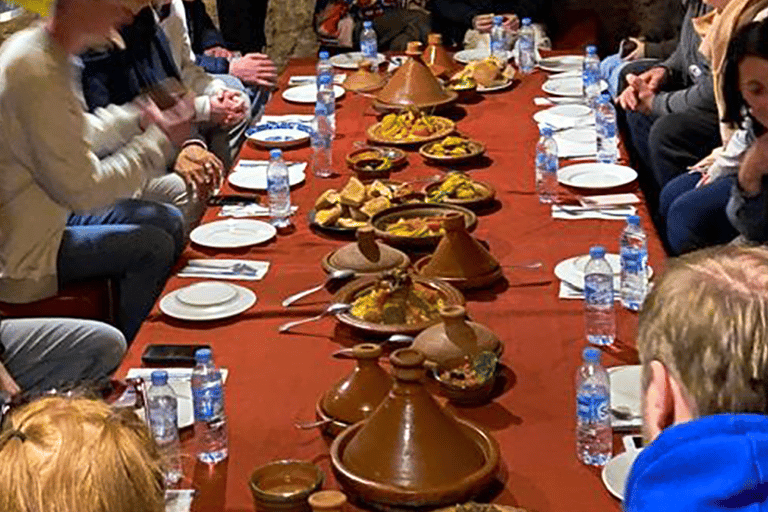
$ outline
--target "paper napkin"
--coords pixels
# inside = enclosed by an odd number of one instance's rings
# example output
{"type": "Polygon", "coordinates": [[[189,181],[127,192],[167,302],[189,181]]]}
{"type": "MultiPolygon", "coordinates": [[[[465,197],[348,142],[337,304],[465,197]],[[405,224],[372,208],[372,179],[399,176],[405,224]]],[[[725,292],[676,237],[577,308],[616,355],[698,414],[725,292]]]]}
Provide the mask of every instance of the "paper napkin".
{"type": "Polygon", "coordinates": [[[556,219],[571,220],[591,219],[614,220],[626,221],[627,216],[636,214],[636,208],[630,205],[618,207],[610,207],[602,208],[594,206],[565,205],[553,204],[551,208],[552,218],[556,219]]]}

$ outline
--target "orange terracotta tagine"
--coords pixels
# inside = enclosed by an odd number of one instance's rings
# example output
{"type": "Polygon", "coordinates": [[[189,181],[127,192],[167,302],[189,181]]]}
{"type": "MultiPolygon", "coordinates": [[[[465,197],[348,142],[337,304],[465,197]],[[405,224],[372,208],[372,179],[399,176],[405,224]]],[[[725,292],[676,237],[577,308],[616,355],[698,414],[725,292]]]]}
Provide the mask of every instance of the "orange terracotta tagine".
{"type": "Polygon", "coordinates": [[[424,356],[416,350],[408,348],[396,351],[390,356],[395,383],[388,395],[368,420],[353,425],[340,434],[331,445],[332,466],[338,481],[348,494],[378,508],[403,507],[435,507],[464,502],[481,492],[493,480],[499,460],[499,449],[494,439],[482,429],[469,421],[458,419],[441,407],[424,386],[424,356]]]}
{"type": "Polygon", "coordinates": [[[353,347],[350,354],[358,363],[351,373],[340,380],[322,395],[317,405],[316,412],[319,420],[329,420],[323,427],[324,431],[333,436],[337,435],[340,431],[352,424],[367,418],[385,398],[392,386],[393,380],[391,376],[379,366],[378,359],[382,353],[382,348],[378,344],[364,343],[353,347]]]}
{"type": "Polygon", "coordinates": [[[346,89],[353,92],[371,92],[382,88],[386,82],[383,76],[376,72],[375,64],[368,60],[362,60],[359,65],[358,70],[348,76],[341,85],[346,89]]]}
{"type": "Polygon", "coordinates": [[[428,44],[424,51],[422,56],[424,61],[436,77],[449,77],[462,68],[448,53],[442,44],[442,38],[441,34],[431,32],[428,36],[428,44]]]}
{"type": "Polygon", "coordinates": [[[358,275],[371,275],[399,268],[404,269],[410,265],[410,258],[404,253],[376,240],[372,226],[368,226],[357,229],[357,241],[346,245],[326,255],[321,262],[323,268],[327,273],[336,270],[353,270],[358,275]]]}
{"type": "Polygon", "coordinates": [[[411,41],[405,53],[408,58],[376,96],[377,101],[388,107],[403,107],[414,106],[418,108],[432,107],[447,104],[456,100],[457,92],[444,89],[422,58],[421,51],[421,44],[417,41],[411,41]]]}

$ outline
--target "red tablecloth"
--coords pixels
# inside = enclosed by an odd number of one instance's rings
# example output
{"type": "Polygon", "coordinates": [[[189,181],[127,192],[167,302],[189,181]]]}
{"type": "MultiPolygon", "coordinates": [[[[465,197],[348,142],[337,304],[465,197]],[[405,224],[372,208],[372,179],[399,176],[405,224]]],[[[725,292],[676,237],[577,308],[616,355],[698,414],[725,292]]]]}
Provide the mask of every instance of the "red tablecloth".
{"type": "MultiPolygon", "coordinates": [[[[598,470],[584,466],[575,458],[575,420],[574,376],[584,347],[582,302],[558,300],[558,283],[552,272],[557,261],[584,253],[596,242],[616,252],[623,222],[595,220],[565,221],[551,219],[549,207],[539,204],[534,193],[534,153],[538,130],[531,117],[538,108],[532,103],[547,75],[537,70],[506,91],[485,95],[480,102],[462,107],[456,124],[460,132],[487,144],[488,166],[471,171],[474,178],[494,184],[502,208],[481,218],[474,236],[487,241],[493,254],[505,265],[541,259],[545,271],[505,269],[510,285],[468,294],[467,309],[472,318],[496,332],[506,346],[502,361],[510,370],[507,390],[493,402],[480,408],[453,409],[457,415],[471,420],[491,431],[501,446],[503,488],[491,498],[498,504],[516,505],[541,512],[619,510],[621,505],[604,490],[598,470]],[[552,278],[548,284],[525,285],[552,278]]],[[[325,291],[288,310],[279,304],[284,297],[324,279],[320,257],[346,242],[321,237],[310,230],[306,217],[316,197],[325,189],[342,185],[349,175],[343,159],[376,120],[370,99],[347,93],[337,104],[338,136],[334,144],[334,163],[341,176],[329,181],[308,176],[307,182],[292,191],[292,201],[299,206],[294,232],[283,234],[268,244],[239,251],[219,251],[192,246],[183,257],[243,257],[268,260],[273,264],[264,281],[240,283],[256,291],[259,301],[248,312],[226,321],[196,323],[173,320],[154,310],[131,347],[121,370],[140,365],[141,350],[151,343],[209,343],[218,364],[231,369],[226,391],[230,444],[230,461],[212,470],[198,464],[194,471],[194,485],[200,489],[195,510],[247,511],[253,508],[247,482],[253,468],[276,459],[294,458],[316,460],[326,472],[326,488],[337,487],[329,465],[328,444],[317,431],[297,430],[293,422],[312,421],[318,396],[352,368],[352,363],[329,358],[336,349],[362,341],[329,319],[299,328],[296,334],[277,334],[277,327],[285,321],[319,313],[330,296],[325,291]]],[[[605,350],[604,365],[636,363],[634,344],[637,315],[621,309],[618,314],[618,338],[615,347],[605,350]]],[[[392,178],[408,180],[436,174],[413,150],[407,167],[392,178]]],[[[649,235],[649,261],[658,271],[664,255],[645,209],[641,208],[643,227],[649,235]]],[[[267,107],[267,114],[312,113],[314,106],[285,103],[277,92],[267,107]]],[[[281,80],[281,92],[289,75],[314,73],[313,62],[294,60],[281,80]]],[[[286,151],[288,161],[309,161],[312,150],[307,147],[286,151]]],[[[267,152],[246,146],[242,157],[268,159],[267,152]]],[[[190,284],[193,280],[171,277],[164,292],[190,284]]],[[[203,221],[215,220],[218,209],[210,210],[203,221]]]]}

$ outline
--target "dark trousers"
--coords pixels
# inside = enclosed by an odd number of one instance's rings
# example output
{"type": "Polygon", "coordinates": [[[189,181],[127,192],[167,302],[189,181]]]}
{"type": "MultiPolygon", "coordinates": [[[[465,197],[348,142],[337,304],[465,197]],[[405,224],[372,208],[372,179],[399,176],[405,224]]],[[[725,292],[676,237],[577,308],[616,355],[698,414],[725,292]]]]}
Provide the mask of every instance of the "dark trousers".
{"type": "Polygon", "coordinates": [[[706,247],[726,243],[736,237],[738,233],[728,220],[726,208],[736,176],[723,177],[708,184],[695,188],[701,177],[701,173],[685,173],[669,181],[662,190],[659,201],[659,214],[663,221],[664,231],[662,239],[666,241],[668,250],[674,256],[706,247]]]}

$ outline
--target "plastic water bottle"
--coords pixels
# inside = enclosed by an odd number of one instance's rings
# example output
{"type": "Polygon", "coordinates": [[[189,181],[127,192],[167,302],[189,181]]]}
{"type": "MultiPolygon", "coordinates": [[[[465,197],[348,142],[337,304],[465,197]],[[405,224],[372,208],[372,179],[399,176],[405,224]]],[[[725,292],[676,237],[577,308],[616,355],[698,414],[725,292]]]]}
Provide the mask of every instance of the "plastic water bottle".
{"type": "Polygon", "coordinates": [[[627,216],[627,224],[620,237],[620,249],[621,271],[620,279],[621,301],[625,308],[635,311],[639,311],[647,292],[647,245],[646,236],[640,225],[640,219],[637,215],[627,216]]]}
{"type": "Polygon", "coordinates": [[[520,71],[524,74],[528,74],[532,72],[536,63],[535,50],[535,33],[531,24],[531,19],[526,17],[522,19],[517,43],[518,47],[518,60],[517,64],[520,71]]]}
{"type": "Polygon", "coordinates": [[[503,62],[507,62],[507,52],[506,43],[507,41],[506,32],[503,26],[503,16],[497,15],[493,17],[493,24],[490,35],[490,47],[491,55],[498,58],[503,62]]]}
{"type": "Polygon", "coordinates": [[[601,91],[600,83],[599,58],[597,54],[597,48],[593,45],[587,46],[582,68],[583,92],[587,100],[588,105],[594,108],[594,104],[601,91]]]}
{"type": "Polygon", "coordinates": [[[332,86],[327,88],[327,81],[330,77],[323,77],[323,84],[319,90],[317,99],[313,124],[312,145],[313,152],[312,169],[314,175],[321,178],[326,178],[333,176],[332,155],[332,142],[335,136],[335,100],[332,86]]]}
{"type": "Polygon", "coordinates": [[[156,370],[151,373],[151,385],[147,391],[148,408],[150,423],[150,429],[160,451],[162,467],[166,485],[176,484],[181,478],[183,473],[181,464],[178,425],[178,402],[174,391],[168,384],[168,373],[163,370],[156,370]]]}
{"type": "Polygon", "coordinates": [[[558,184],[557,180],[558,162],[558,150],[556,142],[553,137],[553,129],[549,126],[545,125],[540,128],[541,135],[536,146],[536,158],[535,162],[536,178],[536,188],[539,198],[540,203],[551,203],[556,199],[558,184]]]}
{"type": "Polygon", "coordinates": [[[196,455],[200,461],[210,464],[215,464],[227,458],[228,454],[227,423],[224,407],[224,390],[220,371],[213,365],[211,349],[198,349],[195,354],[196,365],[192,372],[191,381],[195,425],[194,426],[198,450],[196,455]]]}
{"type": "Polygon", "coordinates": [[[290,225],[290,210],[291,206],[290,193],[289,171],[282,157],[282,151],[279,149],[274,149],[270,151],[270,162],[267,168],[267,186],[269,205],[270,223],[277,228],[283,228],[290,225]]]}
{"type": "Polygon", "coordinates": [[[613,270],[605,258],[605,249],[601,246],[594,246],[589,251],[590,258],[584,270],[584,287],[585,331],[587,339],[591,344],[604,346],[613,344],[616,330],[615,321],[613,279],[613,270]]]}
{"type": "Polygon", "coordinates": [[[576,380],[576,400],[577,404],[576,427],[576,446],[577,456],[585,465],[603,466],[612,457],[612,432],[610,416],[610,383],[607,373],[600,363],[601,352],[592,346],[583,350],[583,362],[577,371],[576,380]]]}
{"type": "Polygon", "coordinates": [[[597,147],[596,158],[598,162],[615,164],[618,156],[616,111],[607,94],[602,94],[598,96],[595,108],[595,118],[597,139],[597,147]]]}
{"type": "Polygon", "coordinates": [[[325,118],[327,124],[326,128],[330,128],[330,134],[331,138],[335,137],[336,120],[335,107],[335,99],[334,86],[332,82],[332,76],[325,75],[320,78],[320,86],[318,87],[315,111],[315,122],[319,128],[321,118],[325,118]]]}
{"type": "Polygon", "coordinates": [[[364,28],[360,36],[360,46],[363,57],[368,59],[375,63],[377,60],[378,55],[377,42],[377,36],[373,26],[372,21],[365,21],[363,25],[364,28]]]}
{"type": "Polygon", "coordinates": [[[319,54],[319,58],[316,69],[316,85],[319,90],[320,86],[320,80],[321,76],[327,75],[331,76],[331,84],[333,81],[333,67],[329,59],[329,53],[326,51],[320,51],[319,54]]]}

